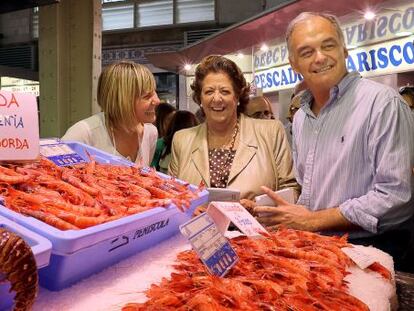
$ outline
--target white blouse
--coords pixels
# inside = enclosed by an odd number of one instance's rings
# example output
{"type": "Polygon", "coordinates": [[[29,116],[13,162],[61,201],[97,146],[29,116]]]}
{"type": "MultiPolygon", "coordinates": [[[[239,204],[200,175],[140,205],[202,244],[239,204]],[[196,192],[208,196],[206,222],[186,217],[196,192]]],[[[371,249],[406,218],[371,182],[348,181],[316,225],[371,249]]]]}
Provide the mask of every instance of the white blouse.
{"type": "MultiPolygon", "coordinates": [[[[82,120],[76,123],[68,129],[62,139],[63,140],[69,140],[78,141],[94,147],[111,154],[123,157],[116,149],[105,125],[105,120],[104,113],[100,112],[88,118],[82,120]]],[[[146,123],[144,126],[144,131],[139,153],[141,156],[143,165],[149,166],[154,155],[158,133],[156,127],[152,124],[146,123]]],[[[135,163],[140,164],[140,158],[138,155],[135,163]]]]}

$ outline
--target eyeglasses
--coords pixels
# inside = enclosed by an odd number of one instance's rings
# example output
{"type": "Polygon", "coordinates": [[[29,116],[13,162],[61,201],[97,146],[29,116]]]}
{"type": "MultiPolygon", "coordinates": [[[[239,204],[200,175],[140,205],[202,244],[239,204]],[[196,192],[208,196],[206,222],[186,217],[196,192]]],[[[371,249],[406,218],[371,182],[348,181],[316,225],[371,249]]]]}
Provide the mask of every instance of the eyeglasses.
{"type": "Polygon", "coordinates": [[[267,110],[263,111],[258,111],[250,115],[248,115],[249,117],[257,119],[274,119],[272,112],[271,112],[267,110]]]}
{"type": "Polygon", "coordinates": [[[414,86],[408,85],[406,86],[400,87],[398,91],[400,95],[406,94],[407,93],[413,95],[414,95],[414,86]]]}

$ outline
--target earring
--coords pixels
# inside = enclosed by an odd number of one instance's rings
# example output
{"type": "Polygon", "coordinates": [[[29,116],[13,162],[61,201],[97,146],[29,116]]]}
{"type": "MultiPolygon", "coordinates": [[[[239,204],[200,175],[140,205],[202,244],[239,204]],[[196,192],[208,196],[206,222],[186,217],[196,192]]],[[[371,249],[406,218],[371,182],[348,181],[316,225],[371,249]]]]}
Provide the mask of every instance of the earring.
{"type": "Polygon", "coordinates": [[[202,108],[203,107],[201,103],[200,103],[199,107],[202,108]]]}
{"type": "Polygon", "coordinates": [[[238,101],[237,106],[240,106],[240,102],[239,103],[238,101]]]}

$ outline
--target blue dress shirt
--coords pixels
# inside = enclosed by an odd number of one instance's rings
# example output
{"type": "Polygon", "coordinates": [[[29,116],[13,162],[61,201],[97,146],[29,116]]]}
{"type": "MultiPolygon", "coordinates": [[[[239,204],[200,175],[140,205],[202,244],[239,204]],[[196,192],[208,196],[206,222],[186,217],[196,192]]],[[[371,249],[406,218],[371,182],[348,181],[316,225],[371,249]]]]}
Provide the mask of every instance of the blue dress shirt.
{"type": "Polygon", "coordinates": [[[303,187],[298,202],[313,211],[334,207],[339,207],[343,216],[352,223],[360,226],[364,231],[350,233],[352,237],[363,237],[408,225],[409,220],[414,211],[414,176],[412,170],[414,166],[414,116],[395,90],[389,87],[361,77],[359,73],[353,72],[346,75],[339,84],[331,89],[329,100],[316,117],[311,109],[312,95],[308,90],[302,98],[302,107],[295,115],[293,123],[293,156],[297,181],[303,187]]]}

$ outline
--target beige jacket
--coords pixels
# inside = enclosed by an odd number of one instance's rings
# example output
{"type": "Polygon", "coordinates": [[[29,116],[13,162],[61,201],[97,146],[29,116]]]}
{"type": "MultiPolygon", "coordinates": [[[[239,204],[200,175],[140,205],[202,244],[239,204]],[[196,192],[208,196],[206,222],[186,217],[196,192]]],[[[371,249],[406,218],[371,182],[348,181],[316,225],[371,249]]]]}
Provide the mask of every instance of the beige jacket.
{"type": "MultiPolygon", "coordinates": [[[[293,186],[298,193],[299,187],[294,177],[291,152],[282,123],[275,120],[261,120],[249,118],[241,114],[240,119],[240,140],[229,175],[228,188],[241,190],[241,198],[251,199],[258,195],[264,193],[259,189],[263,185],[275,190],[293,186]]],[[[210,187],[207,135],[207,128],[205,123],[195,127],[178,131],[174,136],[172,146],[172,157],[169,167],[169,174],[192,184],[198,185],[203,181],[206,186],[210,187]]]]}

